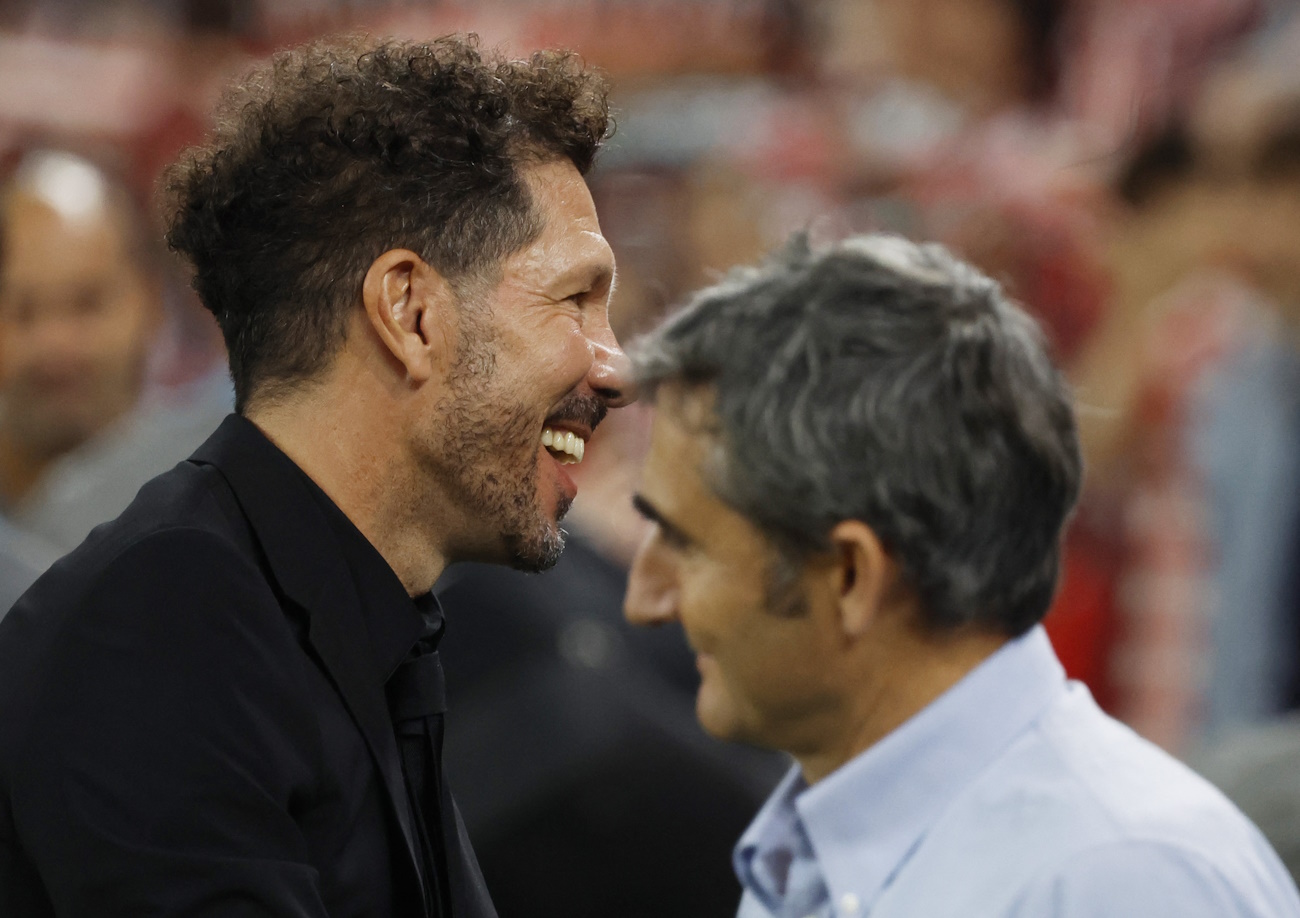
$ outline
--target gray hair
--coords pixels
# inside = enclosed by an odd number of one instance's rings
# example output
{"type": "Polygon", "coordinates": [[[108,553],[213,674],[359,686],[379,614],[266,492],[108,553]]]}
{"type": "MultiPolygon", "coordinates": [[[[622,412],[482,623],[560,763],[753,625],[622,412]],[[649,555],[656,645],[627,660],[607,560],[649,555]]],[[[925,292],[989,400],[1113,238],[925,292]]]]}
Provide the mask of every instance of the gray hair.
{"type": "Polygon", "coordinates": [[[687,306],[638,342],[632,353],[642,391],[651,397],[663,383],[676,382],[710,389],[717,437],[715,460],[705,472],[718,497],[758,524],[788,558],[829,549],[828,533],[840,520],[857,519],[869,525],[896,559],[934,629],[971,624],[1018,636],[1043,618],[1055,593],[1063,526],[1078,496],[1082,471],[1071,397],[1033,319],[1006,298],[999,285],[938,246],[878,235],[855,237],[815,252],[802,233],[760,266],[733,270],[722,282],[695,295],[687,306]]]}

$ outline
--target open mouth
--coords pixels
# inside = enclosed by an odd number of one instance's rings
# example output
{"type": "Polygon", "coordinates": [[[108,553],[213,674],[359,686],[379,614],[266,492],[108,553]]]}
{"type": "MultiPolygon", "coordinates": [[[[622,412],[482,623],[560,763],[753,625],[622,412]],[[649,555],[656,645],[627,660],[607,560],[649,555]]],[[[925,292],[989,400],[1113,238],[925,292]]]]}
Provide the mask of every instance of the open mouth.
{"type": "Polygon", "coordinates": [[[549,427],[544,427],[541,438],[542,444],[554,458],[563,464],[575,464],[581,462],[585,452],[586,440],[581,436],[572,432],[549,427]]]}

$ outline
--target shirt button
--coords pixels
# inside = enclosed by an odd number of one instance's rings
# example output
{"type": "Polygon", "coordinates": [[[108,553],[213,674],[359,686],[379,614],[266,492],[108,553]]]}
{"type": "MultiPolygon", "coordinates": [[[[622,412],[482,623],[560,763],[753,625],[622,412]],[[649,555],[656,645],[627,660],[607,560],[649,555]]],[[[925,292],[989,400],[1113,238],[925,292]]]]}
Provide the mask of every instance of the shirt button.
{"type": "Polygon", "coordinates": [[[840,900],[840,911],[849,916],[855,914],[860,910],[861,904],[858,896],[853,893],[845,893],[840,900]]]}

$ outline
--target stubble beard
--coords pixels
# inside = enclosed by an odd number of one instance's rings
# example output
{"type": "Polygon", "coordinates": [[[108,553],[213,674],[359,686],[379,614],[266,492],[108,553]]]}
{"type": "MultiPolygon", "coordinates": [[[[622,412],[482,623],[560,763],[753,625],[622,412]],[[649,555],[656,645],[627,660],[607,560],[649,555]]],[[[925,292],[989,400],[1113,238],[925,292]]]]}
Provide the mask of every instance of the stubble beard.
{"type": "Polygon", "coordinates": [[[504,394],[491,386],[496,359],[496,338],[485,322],[464,322],[465,309],[462,313],[462,345],[448,379],[449,395],[442,405],[428,455],[434,472],[467,511],[467,515],[497,534],[504,556],[485,559],[530,572],[546,571],[558,562],[565,544],[565,533],[559,526],[572,501],[558,492],[556,521],[551,521],[539,502],[537,454],[540,446],[540,424],[529,406],[509,403],[504,394]]]}

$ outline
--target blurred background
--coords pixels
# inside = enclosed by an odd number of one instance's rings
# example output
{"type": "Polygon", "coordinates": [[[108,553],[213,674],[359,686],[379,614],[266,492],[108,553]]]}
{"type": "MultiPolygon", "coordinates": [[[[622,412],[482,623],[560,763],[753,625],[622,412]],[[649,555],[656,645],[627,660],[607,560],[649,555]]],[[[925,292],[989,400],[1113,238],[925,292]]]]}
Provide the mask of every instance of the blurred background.
{"type": "MultiPolygon", "coordinates": [[[[0,19],[0,384],[0,599],[5,608],[37,571],[124,507],[142,482],[190,453],[230,407],[220,336],[163,250],[151,195],[161,169],[202,134],[224,83],[276,48],[341,29],[417,39],[461,30],[520,54],[541,46],[571,47],[612,76],[618,131],[589,182],[620,267],[613,325],[625,341],[731,265],[756,259],[796,228],[826,238],[877,229],[943,242],[996,277],[1041,320],[1077,391],[1089,475],[1069,537],[1063,587],[1047,624],[1063,661],[1109,711],[1216,780],[1269,834],[1294,873],[1300,863],[1300,591],[1300,17],[1289,0],[507,0],[492,3],[329,0],[2,0],[0,19]]],[[[641,530],[628,501],[647,434],[644,408],[612,414],[583,465],[566,560],[539,578],[471,566],[451,569],[439,585],[451,621],[444,652],[452,698],[448,765],[502,916],[730,915],[737,899],[728,850],[784,764],[779,758],[712,744],[691,717],[694,669],[677,633],[631,633],[619,617],[624,572],[641,530]]]]}

